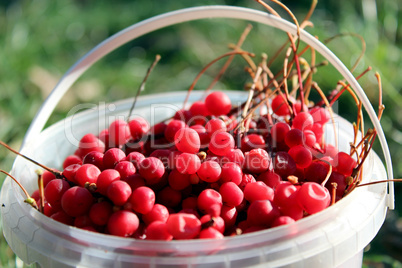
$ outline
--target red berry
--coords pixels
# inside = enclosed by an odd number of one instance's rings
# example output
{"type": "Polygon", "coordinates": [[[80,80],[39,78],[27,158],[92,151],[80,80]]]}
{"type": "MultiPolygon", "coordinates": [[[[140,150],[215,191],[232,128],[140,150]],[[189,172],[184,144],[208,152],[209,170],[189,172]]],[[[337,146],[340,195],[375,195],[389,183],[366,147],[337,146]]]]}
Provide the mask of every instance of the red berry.
{"type": "Polygon", "coordinates": [[[225,182],[232,182],[238,185],[241,183],[243,174],[241,167],[237,164],[233,162],[227,162],[229,163],[225,163],[221,168],[220,181],[224,183],[225,182]]]}
{"type": "Polygon", "coordinates": [[[154,206],[155,202],[155,194],[153,190],[148,187],[144,186],[138,188],[133,191],[129,201],[132,205],[132,209],[137,212],[142,214],[146,214],[150,212],[154,206]]]}
{"type": "Polygon", "coordinates": [[[268,200],[273,201],[274,199],[274,190],[266,185],[266,184],[260,181],[256,181],[256,182],[249,183],[245,186],[244,191],[244,198],[251,203],[252,202],[258,200],[268,200]]]}
{"type": "Polygon", "coordinates": [[[305,112],[300,112],[293,120],[292,127],[295,128],[302,130],[302,131],[311,129],[314,123],[314,119],[313,118],[309,113],[305,112]]]}
{"type": "Polygon", "coordinates": [[[303,183],[297,194],[297,199],[302,208],[309,214],[314,214],[319,212],[328,207],[330,203],[330,195],[328,189],[317,183],[313,182],[307,182],[303,183]]]}
{"type": "Polygon", "coordinates": [[[90,164],[85,164],[78,168],[78,169],[75,175],[75,180],[77,184],[83,187],[84,187],[86,183],[93,184],[91,183],[96,183],[99,175],[100,175],[101,171],[100,172],[99,168],[94,165],[90,164]]]}
{"type": "Polygon", "coordinates": [[[273,98],[271,105],[273,111],[276,115],[283,116],[289,115],[290,113],[289,109],[286,103],[286,98],[284,94],[280,94],[273,98]]]}
{"type": "Polygon", "coordinates": [[[312,153],[308,149],[301,145],[297,145],[297,146],[292,147],[288,152],[290,156],[294,159],[295,162],[297,167],[302,169],[307,167],[311,164],[312,160],[312,153]]]}
{"type": "Polygon", "coordinates": [[[205,100],[205,105],[209,112],[213,115],[218,116],[222,115],[226,115],[230,112],[231,108],[231,101],[229,97],[223,92],[219,91],[215,92],[213,92],[208,95],[205,100]]]}
{"type": "Polygon", "coordinates": [[[219,189],[219,193],[221,194],[223,203],[228,206],[231,207],[235,207],[241,204],[242,200],[243,202],[244,195],[242,191],[235,183],[231,182],[226,182],[221,185],[219,189]]]}
{"type": "Polygon", "coordinates": [[[198,156],[194,154],[186,153],[181,153],[176,159],[175,164],[176,168],[180,173],[185,174],[195,174],[201,166],[201,162],[198,156]]]}
{"type": "Polygon", "coordinates": [[[122,206],[127,202],[131,195],[132,194],[132,190],[129,184],[124,181],[120,180],[116,180],[111,183],[110,184],[107,189],[106,194],[109,199],[117,206],[122,206]]]}
{"type": "Polygon", "coordinates": [[[219,164],[217,162],[213,161],[206,161],[201,164],[201,165],[197,172],[197,174],[201,180],[206,181],[204,182],[212,183],[218,181],[221,174],[221,168],[219,164]]]}
{"type": "Polygon", "coordinates": [[[199,195],[197,201],[197,206],[199,210],[205,214],[209,214],[212,216],[218,216],[220,215],[223,202],[222,201],[222,197],[219,192],[216,191],[212,189],[204,189],[199,195]]]}
{"type": "Polygon", "coordinates": [[[115,165],[119,162],[124,160],[126,157],[125,152],[118,148],[111,148],[104,153],[103,161],[103,165],[104,169],[114,169],[115,165]]]}
{"type": "Polygon", "coordinates": [[[228,154],[230,150],[234,149],[235,144],[233,136],[227,132],[217,132],[212,135],[209,145],[209,150],[216,155],[220,156],[224,156],[228,154]]]}
{"type": "Polygon", "coordinates": [[[197,217],[192,214],[180,213],[171,214],[168,219],[166,223],[167,228],[168,232],[172,235],[174,239],[182,240],[185,239],[192,239],[196,237],[199,233],[201,229],[201,222],[197,217]]]}
{"type": "Polygon", "coordinates": [[[85,188],[79,186],[75,186],[68,189],[63,195],[61,201],[62,208],[64,212],[66,212],[69,216],[73,217],[77,217],[86,214],[89,210],[93,203],[94,199],[91,193],[85,188]]]}
{"type": "Polygon", "coordinates": [[[44,190],[44,196],[46,201],[50,204],[53,209],[57,211],[61,210],[61,200],[63,195],[70,187],[68,182],[64,180],[60,179],[53,179],[53,180],[49,182],[46,186],[44,190]]]}
{"type": "Polygon", "coordinates": [[[139,220],[136,214],[132,212],[124,210],[114,212],[110,217],[107,224],[107,228],[110,234],[123,237],[129,237],[134,234],[134,232],[138,229],[139,225],[139,220]]]}
{"type": "Polygon", "coordinates": [[[245,168],[252,173],[258,173],[258,174],[266,171],[272,169],[272,161],[270,157],[267,152],[263,149],[253,149],[250,151],[245,153],[245,168]]]}
{"type": "Polygon", "coordinates": [[[200,147],[200,138],[198,134],[194,129],[188,128],[182,128],[177,131],[174,137],[174,141],[176,146],[179,151],[187,153],[196,153],[199,151],[200,147]]]}
{"type": "Polygon", "coordinates": [[[252,226],[258,226],[269,227],[276,218],[280,216],[280,213],[278,209],[271,201],[267,200],[258,200],[251,203],[247,211],[247,220],[249,225],[252,226]]]}
{"type": "Polygon", "coordinates": [[[143,118],[139,117],[140,118],[137,118],[130,120],[128,124],[130,131],[131,136],[134,140],[138,140],[140,139],[149,131],[150,127],[148,122],[143,118]]]}
{"type": "Polygon", "coordinates": [[[149,184],[153,184],[159,181],[162,177],[165,172],[165,168],[162,162],[162,161],[157,158],[153,157],[148,157],[140,162],[139,167],[138,165],[138,170],[141,175],[149,184]]]}
{"type": "Polygon", "coordinates": [[[109,129],[109,142],[110,142],[115,146],[119,146],[124,144],[129,140],[131,135],[129,126],[126,121],[120,120],[114,120],[110,125],[108,129],[109,129]]]}
{"type": "Polygon", "coordinates": [[[286,123],[282,122],[278,122],[274,125],[272,126],[271,131],[271,135],[273,142],[280,143],[284,141],[287,134],[290,130],[290,126],[286,123]]]}
{"type": "Polygon", "coordinates": [[[186,123],[180,120],[173,120],[169,122],[165,130],[164,134],[166,139],[170,142],[174,142],[175,138],[176,132],[183,128],[185,128],[187,127],[186,123]]]}
{"type": "Polygon", "coordinates": [[[156,221],[154,221],[148,225],[145,230],[146,239],[149,240],[160,240],[169,241],[173,239],[173,236],[169,233],[166,222],[156,221]]]}

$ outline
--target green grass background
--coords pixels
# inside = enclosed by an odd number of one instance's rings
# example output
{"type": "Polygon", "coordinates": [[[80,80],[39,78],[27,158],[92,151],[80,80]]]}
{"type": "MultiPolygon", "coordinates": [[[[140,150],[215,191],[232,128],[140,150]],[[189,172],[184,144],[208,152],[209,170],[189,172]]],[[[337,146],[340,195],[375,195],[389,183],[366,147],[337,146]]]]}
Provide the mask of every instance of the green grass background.
{"type": "MultiPolygon", "coordinates": [[[[47,0],[1,0],[0,5],[0,139],[18,149],[31,121],[45,98],[61,77],[79,58],[104,39],[130,25],[155,15],[185,7],[200,5],[222,4],[249,7],[264,10],[253,0],[226,1],[222,0],[184,1],[144,1],[118,0],[114,1],[66,0],[57,1],[47,0]]],[[[227,43],[236,42],[245,24],[218,20],[215,24],[207,23],[184,25],[174,29],[169,28],[125,46],[98,63],[80,79],[57,107],[48,124],[63,118],[74,105],[84,102],[112,101],[133,96],[156,52],[162,54],[162,60],[148,82],[145,94],[174,90],[186,90],[197,73],[209,60],[226,51],[227,43]]],[[[381,74],[383,83],[383,101],[386,107],[382,122],[393,158],[395,178],[402,178],[402,167],[399,163],[402,158],[401,108],[402,104],[402,1],[376,0],[353,0],[349,1],[327,0],[318,2],[317,9],[311,19],[315,26],[307,30],[323,40],[336,34],[352,32],[359,33],[366,40],[367,48],[364,58],[356,70],[357,74],[369,66],[381,74]]],[[[379,234],[367,248],[364,257],[364,266],[369,267],[400,267],[402,243],[401,197],[402,187],[397,183],[395,189],[397,209],[389,213],[386,221],[379,234]]],[[[344,37],[328,45],[348,67],[352,66],[361,51],[361,42],[356,38],[344,37]]],[[[259,53],[285,39],[265,33],[265,29],[256,25],[244,47],[259,53]],[[266,41],[252,42],[263,37],[266,41]]],[[[246,77],[241,68],[234,68],[219,87],[240,88],[246,77]]],[[[374,72],[370,72],[360,82],[376,108],[378,96],[374,72]]],[[[15,267],[15,257],[2,236],[0,242],[0,267],[15,267]]],[[[309,9],[310,0],[283,0],[301,21],[309,9]]],[[[334,87],[339,77],[333,77],[332,72],[324,70],[317,79],[321,87],[328,90],[334,87]]],[[[341,114],[350,120],[354,120],[355,107],[349,98],[345,97],[341,99],[341,114]]],[[[0,147],[0,168],[9,171],[15,156],[0,147]]],[[[200,88],[208,83],[207,79],[200,82],[200,88]]],[[[377,143],[375,149],[380,154],[380,147],[377,143]]],[[[4,177],[0,175],[0,186],[4,177]]],[[[205,77],[213,76],[213,71],[205,77]]],[[[282,12],[284,18],[290,18],[282,12]]]]}

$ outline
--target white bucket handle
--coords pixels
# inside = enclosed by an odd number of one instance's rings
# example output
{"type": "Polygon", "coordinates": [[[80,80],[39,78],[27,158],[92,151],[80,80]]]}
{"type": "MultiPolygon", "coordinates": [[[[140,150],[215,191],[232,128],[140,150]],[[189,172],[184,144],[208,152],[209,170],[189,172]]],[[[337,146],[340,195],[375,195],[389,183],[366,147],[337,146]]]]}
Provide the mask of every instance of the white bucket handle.
{"type": "MultiPolygon", "coordinates": [[[[126,43],[150,32],[172,25],[184,22],[210,18],[228,18],[252,21],[271,26],[278,29],[296,34],[297,28],[293,23],[261,11],[242,7],[228,6],[201,6],[197,7],[183,9],[166,13],[144,20],[124,29],[103,41],[86,54],[67,71],[44,102],[35,116],[25,136],[21,149],[31,140],[40,134],[53,111],[66,92],[79,77],[90,67],[100,59],[117,48],[126,43]]],[[[302,29],[300,31],[300,39],[304,42],[308,44],[322,55],[333,65],[352,87],[361,101],[371,120],[378,134],[379,139],[385,159],[388,177],[389,180],[393,179],[393,174],[391,158],[385,135],[375,112],[364,91],[355,78],[343,63],[323,44],[307,32],[302,29]]],[[[388,181],[388,199],[387,205],[390,209],[394,209],[394,186],[392,181],[388,181]]]]}

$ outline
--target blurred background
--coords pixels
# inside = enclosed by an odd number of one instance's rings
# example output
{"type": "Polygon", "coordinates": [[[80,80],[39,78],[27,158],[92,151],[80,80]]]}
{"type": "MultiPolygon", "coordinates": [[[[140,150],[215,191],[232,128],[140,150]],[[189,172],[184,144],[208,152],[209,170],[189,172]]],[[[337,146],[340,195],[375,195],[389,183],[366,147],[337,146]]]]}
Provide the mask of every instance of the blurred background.
{"type": "MultiPolygon", "coordinates": [[[[1,0],[0,7],[0,139],[18,149],[30,123],[43,101],[65,72],[82,56],[100,42],[117,32],[135,23],[155,15],[186,7],[217,4],[241,6],[264,10],[259,4],[251,0],[226,1],[222,0],[205,0],[196,2],[183,0],[169,1],[117,0],[113,1],[65,0],[58,1],[46,0],[1,0]]],[[[186,90],[201,68],[212,59],[227,51],[227,44],[236,43],[246,24],[242,22],[218,20],[211,22],[191,23],[161,30],[126,45],[99,62],[82,77],[65,96],[57,107],[48,124],[53,123],[63,118],[74,105],[84,102],[112,101],[133,96],[146,71],[156,54],[162,54],[162,59],[149,80],[145,94],[167,91],[186,90]]],[[[311,20],[315,27],[306,29],[322,41],[340,33],[358,33],[366,40],[366,53],[353,74],[357,75],[370,66],[374,69],[359,81],[376,110],[378,105],[378,87],[374,74],[375,70],[381,74],[383,87],[383,102],[386,108],[382,120],[382,126],[387,137],[393,160],[394,178],[402,178],[402,165],[398,164],[402,157],[402,95],[402,2],[382,0],[353,0],[347,1],[328,0],[319,2],[311,20]]],[[[402,183],[395,183],[396,210],[390,211],[380,233],[365,250],[364,267],[401,267],[402,233],[402,183]]],[[[362,45],[358,37],[346,36],[333,41],[327,45],[348,67],[352,67],[362,51],[362,45]]],[[[266,52],[274,44],[279,47],[285,38],[254,24],[254,28],[243,48],[256,53],[266,52]]],[[[244,62],[240,61],[241,66],[232,69],[218,87],[241,90],[247,76],[243,70],[244,62]]],[[[301,22],[311,6],[311,0],[284,0],[283,3],[289,7],[301,22]]],[[[0,267],[15,267],[15,257],[2,236],[0,240],[0,267]]],[[[314,78],[326,92],[334,88],[339,77],[334,77],[332,71],[321,71],[314,78]]],[[[351,121],[355,121],[356,105],[346,96],[341,98],[339,113],[351,121]]],[[[9,171],[15,156],[0,147],[0,168],[9,171]]],[[[208,85],[209,80],[201,81],[198,88],[208,85]]],[[[381,156],[381,149],[378,142],[374,148],[381,156]]],[[[285,12],[279,12],[284,18],[291,19],[285,12]]],[[[215,75],[212,71],[205,76],[210,78],[215,75]]],[[[0,185],[5,177],[0,174],[0,185]]],[[[279,11],[279,6],[271,5],[279,11]]]]}

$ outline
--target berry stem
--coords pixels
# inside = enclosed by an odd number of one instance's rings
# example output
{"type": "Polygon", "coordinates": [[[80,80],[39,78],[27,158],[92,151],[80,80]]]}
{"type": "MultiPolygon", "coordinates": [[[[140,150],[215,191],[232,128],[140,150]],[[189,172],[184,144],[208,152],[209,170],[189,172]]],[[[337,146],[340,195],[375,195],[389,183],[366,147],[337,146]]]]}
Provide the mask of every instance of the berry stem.
{"type": "Polygon", "coordinates": [[[130,108],[129,113],[127,118],[127,122],[128,122],[131,116],[135,106],[138,98],[141,92],[145,89],[145,85],[148,78],[150,74],[154,68],[161,58],[161,57],[158,53],[155,57],[155,59],[151,65],[148,69],[146,74],[142,82],[137,90],[137,92],[131,107],[130,108]]]}
{"type": "Polygon", "coordinates": [[[50,172],[56,176],[56,177],[60,178],[64,178],[64,177],[61,172],[57,172],[50,168],[26,156],[15,150],[2,141],[0,141],[0,145],[1,145],[6,148],[10,151],[22,157],[40,167],[50,172]]]}
{"type": "Polygon", "coordinates": [[[183,107],[184,109],[188,101],[190,93],[194,88],[196,84],[200,78],[210,66],[211,66],[216,62],[225,57],[238,54],[239,55],[245,54],[249,56],[254,57],[254,54],[246,51],[238,50],[240,51],[231,51],[224,54],[216,58],[206,65],[197,75],[193,82],[190,86],[187,94],[183,104],[183,107]]]}
{"type": "MultiPolygon", "coordinates": [[[[205,91],[205,94],[207,94],[215,85],[220,79],[223,75],[229,66],[233,59],[235,55],[234,54],[230,56],[229,57],[219,72],[218,75],[216,75],[214,79],[210,84],[205,91]]],[[[249,23],[246,28],[244,30],[237,43],[233,49],[234,50],[236,51],[240,49],[250,31],[251,31],[252,27],[251,23],[250,25],[249,23]]]]}
{"type": "Polygon", "coordinates": [[[0,172],[6,175],[12,179],[22,190],[27,198],[23,201],[29,204],[34,208],[38,210],[38,207],[36,202],[30,195],[27,191],[17,179],[13,176],[7,172],[1,169],[0,168],[0,172]]]}

